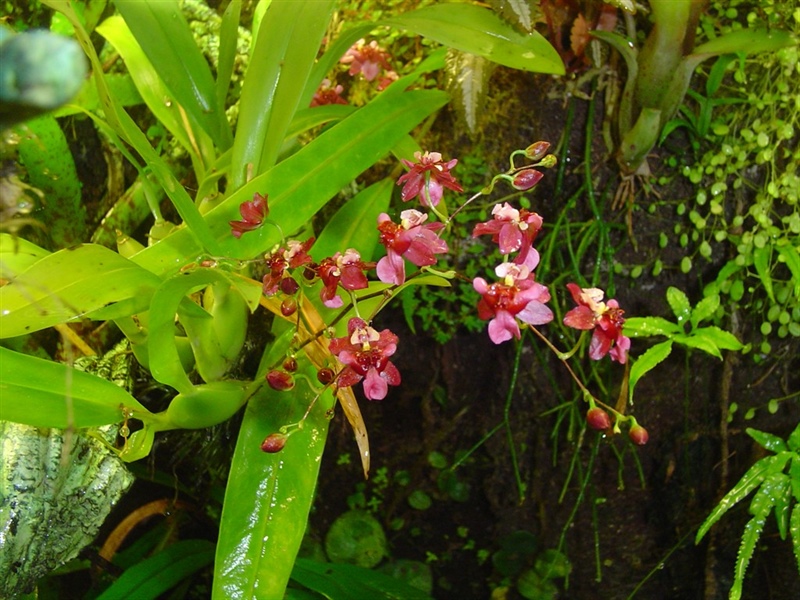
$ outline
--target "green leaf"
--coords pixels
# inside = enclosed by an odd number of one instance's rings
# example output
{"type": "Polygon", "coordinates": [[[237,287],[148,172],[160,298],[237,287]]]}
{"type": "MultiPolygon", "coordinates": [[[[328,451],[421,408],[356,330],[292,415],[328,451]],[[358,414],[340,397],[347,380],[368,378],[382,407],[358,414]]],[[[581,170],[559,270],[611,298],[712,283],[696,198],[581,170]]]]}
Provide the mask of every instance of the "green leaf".
{"type": "Polygon", "coordinates": [[[455,107],[461,121],[466,125],[468,130],[473,134],[477,133],[479,125],[479,116],[483,108],[488,89],[488,82],[496,66],[485,58],[456,50],[450,50],[447,55],[446,63],[447,77],[447,89],[453,98],[451,104],[455,107]]]}
{"type": "Polygon", "coordinates": [[[792,275],[792,280],[794,284],[794,293],[795,297],[800,297],[800,255],[795,247],[787,243],[776,245],[776,249],[780,255],[784,258],[785,263],[792,275]]]}
{"type": "Polygon", "coordinates": [[[720,304],[720,299],[718,294],[712,294],[704,297],[692,310],[690,319],[692,328],[696,328],[699,323],[713,316],[720,304]]]}
{"type": "Polygon", "coordinates": [[[783,473],[775,473],[770,479],[774,481],[773,492],[774,490],[774,514],[779,534],[781,539],[785,540],[789,526],[790,510],[792,499],[792,495],[791,482],[789,476],[783,473]]]}
{"type": "Polygon", "coordinates": [[[720,501],[701,526],[696,536],[696,544],[700,541],[712,526],[731,508],[743,499],[762,483],[769,474],[776,471],[781,471],[791,456],[791,453],[781,453],[760,460],[753,465],[720,501]]]}
{"type": "Polygon", "coordinates": [[[287,130],[296,112],[328,25],[335,4],[335,0],[296,0],[292,2],[274,2],[270,4],[259,27],[254,51],[242,89],[239,117],[232,155],[231,187],[235,190],[243,185],[248,178],[248,168],[252,169],[252,175],[260,175],[275,164],[287,130]]]}
{"type": "Polygon", "coordinates": [[[350,247],[358,250],[364,260],[371,260],[378,241],[377,219],[379,214],[388,210],[394,183],[389,179],[383,179],[360,192],[342,206],[328,223],[311,249],[311,253],[315,260],[320,260],[325,257],[332,256],[336,251],[343,252],[350,247]]]}
{"type": "Polygon", "coordinates": [[[696,338],[701,336],[714,344],[716,348],[727,350],[738,351],[745,347],[733,334],[715,326],[709,326],[697,329],[693,332],[692,336],[696,338]]]}
{"type": "Polygon", "coordinates": [[[63,429],[92,427],[122,422],[124,417],[123,408],[134,411],[138,419],[150,413],[141,404],[123,389],[110,381],[69,367],[63,364],[37,358],[0,347],[0,419],[42,427],[53,427],[63,429]]]}
{"type": "Polygon", "coordinates": [[[751,428],[746,428],[746,433],[764,448],[774,453],[789,451],[789,448],[784,440],[778,436],[751,428]]]}
{"type": "Polygon", "coordinates": [[[667,301],[676,317],[678,325],[682,327],[691,317],[691,306],[685,293],[679,289],[672,286],[668,288],[666,296],[667,301]]]}
{"type": "Polygon", "coordinates": [[[668,340],[655,345],[650,348],[635,361],[630,370],[629,387],[629,398],[633,398],[633,394],[636,384],[640,378],[659,364],[668,357],[671,352],[672,346],[672,341],[668,340]]]}
{"type": "Polygon", "coordinates": [[[0,337],[11,337],[29,333],[82,317],[111,303],[125,302],[118,314],[114,315],[112,310],[107,311],[104,318],[113,318],[136,313],[146,309],[151,294],[160,281],[156,276],[103,246],[87,244],[75,248],[63,250],[42,258],[0,290],[0,305],[4,306],[0,320],[0,337]]]}
{"type": "Polygon", "coordinates": [[[316,395],[306,383],[299,379],[292,390],[279,393],[267,387],[249,401],[240,431],[228,481],[216,554],[213,598],[221,600],[232,598],[282,598],[302,539],[312,502],[329,422],[325,412],[334,405],[330,392],[325,392],[316,402],[302,428],[294,429],[280,453],[266,454],[260,450],[260,445],[267,436],[300,419],[316,395]]]}
{"type": "Polygon", "coordinates": [[[485,58],[493,62],[512,68],[532,72],[547,73],[563,75],[565,71],[563,61],[547,40],[537,32],[522,35],[505,23],[491,10],[468,4],[456,3],[442,3],[426,7],[385,20],[380,23],[406,29],[450,47],[485,58]]]}
{"type": "Polygon", "coordinates": [[[774,303],[775,299],[773,289],[772,280],[770,272],[770,264],[772,252],[772,245],[766,245],[760,248],[756,246],[753,251],[753,264],[765,290],[770,300],[774,303]]]}
{"type": "Polygon", "coordinates": [[[296,562],[292,571],[292,579],[302,585],[321,594],[327,598],[335,598],[339,600],[362,600],[368,598],[372,600],[430,600],[430,595],[395,578],[377,571],[347,564],[323,563],[307,559],[299,558],[296,562]]]}
{"type": "Polygon", "coordinates": [[[692,56],[709,55],[718,55],[743,52],[741,53],[750,54],[777,50],[791,45],[795,43],[793,35],[787,31],[771,30],[739,29],[720,36],[693,49],[692,56]]]}
{"type": "Polygon", "coordinates": [[[730,600],[739,600],[741,596],[743,583],[746,570],[754,551],[767,517],[773,505],[771,494],[771,487],[765,482],[757,492],[751,504],[751,513],[755,516],[745,525],[735,567],[734,582],[729,595],[730,600]]]}
{"type": "Polygon", "coordinates": [[[214,544],[206,540],[193,539],[176,542],[157,554],[137,563],[125,571],[97,600],[156,600],[179,583],[212,562],[214,555],[214,544]]]}
{"type": "Polygon", "coordinates": [[[701,350],[719,359],[723,359],[721,353],[715,342],[704,335],[701,330],[692,335],[682,334],[674,336],[673,340],[677,343],[681,344],[689,348],[701,350]]]}
{"type": "Polygon", "coordinates": [[[675,323],[660,317],[633,317],[625,320],[623,328],[623,332],[626,336],[633,337],[649,337],[659,335],[670,337],[675,334],[682,332],[682,328],[675,323]]]}
{"type": "Polygon", "coordinates": [[[192,116],[186,113],[181,103],[171,99],[172,93],[146,55],[126,23],[120,16],[115,15],[105,20],[96,30],[108,40],[122,57],[141,96],[159,122],[169,131],[192,158],[198,177],[202,177],[206,169],[205,163],[212,163],[214,155],[214,150],[210,136],[202,129],[192,116]]]}
{"type": "Polygon", "coordinates": [[[800,571],[800,503],[796,502],[792,511],[790,519],[790,529],[792,540],[793,550],[797,563],[798,571],[800,571]]]}
{"type": "Polygon", "coordinates": [[[24,130],[18,130],[19,140],[17,147],[20,162],[24,165],[28,176],[27,183],[43,192],[45,200],[42,204],[42,209],[36,212],[36,218],[46,225],[51,248],[56,249],[80,243],[88,238],[88,233],[86,209],[82,201],[81,186],[67,140],[57,121],[52,116],[45,116],[25,123],[24,130]]]}
{"type": "Polygon", "coordinates": [[[788,438],[787,441],[789,448],[800,455],[800,424],[793,430],[793,431],[788,438]]]}
{"type": "Polygon", "coordinates": [[[233,75],[238,48],[240,15],[241,11],[241,0],[233,0],[228,5],[222,17],[219,36],[220,43],[216,83],[216,93],[217,105],[224,108],[233,75]]]}
{"type": "Polygon", "coordinates": [[[0,233],[0,278],[11,280],[50,253],[44,249],[23,238],[5,233],[0,233]]]}
{"type": "Polygon", "coordinates": [[[137,41],[162,80],[171,91],[175,101],[193,118],[214,141],[215,145],[223,151],[232,145],[232,137],[223,106],[218,106],[214,79],[209,66],[197,45],[178,3],[174,0],[116,0],[115,4],[137,41]]]}

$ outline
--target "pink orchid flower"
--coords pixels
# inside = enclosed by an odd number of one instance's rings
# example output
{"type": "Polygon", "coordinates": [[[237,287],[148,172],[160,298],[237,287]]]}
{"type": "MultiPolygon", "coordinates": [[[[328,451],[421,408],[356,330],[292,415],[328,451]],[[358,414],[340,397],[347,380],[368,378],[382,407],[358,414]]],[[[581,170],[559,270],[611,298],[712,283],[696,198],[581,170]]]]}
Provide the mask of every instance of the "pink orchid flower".
{"type": "Polygon", "coordinates": [[[492,235],[492,240],[499,245],[500,252],[505,255],[519,251],[518,255],[513,262],[527,266],[531,271],[538,265],[539,259],[538,252],[531,246],[542,226],[543,220],[538,214],[525,209],[517,210],[507,203],[495,205],[492,211],[493,220],[483,223],[479,223],[474,227],[472,236],[476,237],[487,234],[492,235]]]}
{"type": "Polygon", "coordinates": [[[409,168],[409,172],[399,177],[396,185],[404,184],[401,194],[402,201],[406,202],[418,196],[422,205],[426,207],[436,206],[440,202],[443,195],[443,187],[461,193],[463,189],[458,183],[450,172],[458,163],[457,159],[453,159],[447,162],[443,162],[441,154],[437,152],[427,152],[423,153],[415,151],[414,156],[417,162],[401,159],[402,164],[409,168]]]}
{"type": "Polygon", "coordinates": [[[581,330],[594,330],[589,350],[589,357],[594,360],[599,360],[607,354],[614,360],[623,365],[627,359],[627,353],[630,347],[630,339],[622,334],[622,330],[625,319],[617,301],[613,299],[603,302],[604,291],[600,289],[592,288],[584,289],[573,283],[568,283],[567,287],[578,305],[567,313],[563,319],[564,324],[570,327],[581,330]]]}
{"type": "Polygon", "coordinates": [[[404,257],[417,266],[428,266],[436,263],[435,255],[447,252],[448,247],[445,241],[440,238],[436,232],[445,226],[441,223],[424,223],[429,216],[413,209],[401,212],[401,222],[397,224],[385,213],[381,213],[378,218],[378,229],[380,233],[380,243],[386,247],[388,254],[377,262],[378,279],[385,283],[400,285],[405,282],[405,266],[404,257]]]}

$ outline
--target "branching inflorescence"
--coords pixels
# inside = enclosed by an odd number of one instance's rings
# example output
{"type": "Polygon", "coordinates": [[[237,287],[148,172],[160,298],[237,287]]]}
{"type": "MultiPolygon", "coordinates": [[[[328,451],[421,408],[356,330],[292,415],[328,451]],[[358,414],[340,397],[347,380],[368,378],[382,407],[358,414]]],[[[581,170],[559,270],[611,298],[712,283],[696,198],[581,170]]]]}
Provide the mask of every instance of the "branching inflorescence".
{"type": "MultiPolygon", "coordinates": [[[[444,160],[439,152],[416,152],[414,161],[401,160],[408,171],[397,179],[404,203],[419,198],[420,208],[403,210],[397,223],[385,212],[377,217],[378,240],[387,253],[376,262],[364,261],[357,250],[350,248],[315,262],[308,253],[315,239],[289,240],[265,257],[267,271],[263,278],[263,292],[266,297],[283,296],[280,311],[285,318],[293,318],[302,302],[303,291],[319,281],[319,299],[322,306],[340,311],[312,338],[326,340],[331,364],[318,369],[317,381],[337,391],[361,383],[367,400],[383,400],[391,386],[401,385],[401,374],[390,359],[396,351],[399,337],[388,329],[380,331],[372,327],[372,319],[408,280],[426,273],[449,248],[442,234],[446,234],[454,216],[477,197],[489,194],[501,179],[520,192],[534,188],[544,176],[540,168],[552,167],[556,162],[547,142],[538,142],[511,155],[509,171],[495,176],[489,185],[460,205],[449,217],[441,208],[445,189],[458,193],[464,191],[452,173],[459,160],[444,160]],[[345,336],[334,337],[333,326],[352,311],[345,336]],[[369,314],[361,314],[360,304],[370,299],[369,314]],[[419,268],[410,275],[406,273],[407,262],[419,268]],[[525,166],[517,166],[514,158],[524,156],[525,166]],[[374,271],[377,281],[368,278],[374,271]]],[[[474,225],[472,237],[487,235],[496,243],[503,261],[494,268],[495,282],[476,276],[471,284],[480,297],[476,307],[479,318],[488,321],[488,335],[495,344],[521,338],[522,329],[529,328],[564,364],[588,401],[587,425],[596,430],[619,433],[621,423],[628,423],[630,440],[639,445],[646,443],[649,435],[636,419],[595,398],[566,362],[582,345],[586,336],[581,336],[573,350],[562,352],[536,328],[551,322],[555,316],[547,304],[552,298],[547,286],[534,279],[539,256],[534,243],[544,224],[540,214],[505,202],[494,205],[490,220],[474,225]]],[[[577,305],[563,317],[564,326],[592,333],[587,355],[593,360],[609,359],[625,365],[631,340],[623,334],[624,312],[615,299],[604,300],[604,290],[568,283],[566,287],[577,305]]],[[[236,238],[261,226],[268,217],[267,195],[258,194],[240,207],[243,220],[229,223],[236,238]]],[[[275,390],[292,390],[298,362],[291,355],[269,369],[265,380],[275,390]]],[[[263,451],[276,452],[282,449],[294,426],[286,426],[265,440],[263,451]]],[[[307,339],[292,351],[296,352],[312,340],[307,339]]],[[[444,275],[452,279],[456,274],[450,271],[444,275]]]]}

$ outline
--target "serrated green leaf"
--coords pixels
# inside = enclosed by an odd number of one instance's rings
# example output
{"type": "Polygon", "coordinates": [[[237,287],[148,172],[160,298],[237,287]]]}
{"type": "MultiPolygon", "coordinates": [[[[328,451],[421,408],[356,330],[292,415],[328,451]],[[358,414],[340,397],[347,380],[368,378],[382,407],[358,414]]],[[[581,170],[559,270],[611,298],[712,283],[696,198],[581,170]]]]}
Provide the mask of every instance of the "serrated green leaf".
{"type": "Polygon", "coordinates": [[[137,563],[128,569],[108,588],[99,596],[97,600],[156,600],[186,578],[211,563],[214,557],[214,544],[206,540],[195,539],[178,541],[156,554],[137,563]]]}
{"type": "Polygon", "coordinates": [[[159,280],[156,276],[105,247],[92,244],[87,244],[47,255],[0,289],[0,304],[3,308],[0,318],[0,337],[11,337],[29,333],[82,317],[113,303],[126,302],[125,316],[146,309],[149,299],[159,280]]]}
{"type": "Polygon", "coordinates": [[[558,54],[548,41],[536,31],[526,35],[518,33],[490,10],[473,5],[458,3],[442,3],[426,7],[385,20],[383,24],[403,28],[453,48],[486,58],[491,61],[511,68],[540,73],[564,74],[565,70],[563,62],[558,54]]]}
{"type": "Polygon", "coordinates": [[[623,327],[623,333],[629,337],[648,337],[658,335],[663,335],[669,337],[675,334],[682,332],[682,328],[675,323],[660,317],[633,317],[625,320],[623,327]]]}
{"type": "Polygon", "coordinates": [[[684,334],[677,335],[673,337],[674,341],[689,348],[701,350],[719,359],[722,359],[722,355],[714,341],[699,331],[690,335],[684,334]]]}
{"type": "Polygon", "coordinates": [[[800,454],[800,424],[793,430],[793,431],[787,439],[788,445],[791,450],[800,454]]]}
{"type": "Polygon", "coordinates": [[[762,483],[766,477],[773,469],[782,470],[791,456],[790,453],[777,454],[760,460],[753,465],[720,501],[698,530],[695,542],[698,543],[712,526],[731,508],[743,499],[762,483]]]}
{"type": "Polygon", "coordinates": [[[709,326],[694,330],[691,336],[698,337],[702,337],[712,342],[717,348],[726,350],[739,351],[745,346],[732,334],[715,326],[709,326]]]}
{"type": "Polygon", "coordinates": [[[792,494],[790,478],[785,474],[781,473],[773,474],[774,482],[772,488],[774,496],[774,514],[777,526],[781,539],[785,540],[789,525],[790,509],[792,501],[792,494]]]}
{"type": "Polygon", "coordinates": [[[633,398],[633,393],[638,380],[668,357],[671,352],[672,346],[672,340],[667,340],[656,345],[650,348],[635,361],[631,367],[629,381],[629,398],[633,398]]]}
{"type": "Polygon", "coordinates": [[[692,327],[695,328],[699,325],[699,323],[713,316],[720,304],[720,299],[718,294],[715,294],[706,296],[692,309],[690,319],[692,327]]]}
{"type": "Polygon", "coordinates": [[[797,564],[798,572],[800,572],[800,503],[796,502],[792,511],[790,519],[790,527],[789,527],[792,539],[793,550],[797,564]]]}
{"type": "Polygon", "coordinates": [[[766,499],[759,501],[759,506],[766,507],[766,514],[760,512],[749,521],[744,528],[737,558],[735,565],[734,580],[732,587],[729,593],[729,600],[740,600],[747,567],[752,557],[755,547],[762,532],[771,505],[763,492],[765,488],[761,488],[757,493],[757,497],[760,496],[766,499]]]}
{"type": "Polygon", "coordinates": [[[93,427],[122,422],[124,417],[123,407],[135,412],[138,419],[150,414],[143,406],[125,390],[108,380],[68,367],[63,364],[37,358],[0,347],[0,419],[41,427],[52,427],[61,429],[93,427]]]}
{"type": "Polygon", "coordinates": [[[466,126],[469,132],[473,134],[477,133],[479,124],[478,120],[486,97],[488,83],[494,68],[494,64],[482,57],[472,54],[451,49],[446,56],[447,91],[452,95],[452,104],[455,108],[460,119],[466,126]]]}
{"type": "Polygon", "coordinates": [[[781,438],[775,435],[757,430],[752,428],[746,428],[746,433],[764,448],[774,453],[788,451],[789,449],[785,441],[781,438]]]}
{"type": "Polygon", "coordinates": [[[676,317],[678,325],[682,326],[691,318],[691,306],[685,293],[681,290],[672,286],[668,288],[666,296],[667,301],[676,317]]]}

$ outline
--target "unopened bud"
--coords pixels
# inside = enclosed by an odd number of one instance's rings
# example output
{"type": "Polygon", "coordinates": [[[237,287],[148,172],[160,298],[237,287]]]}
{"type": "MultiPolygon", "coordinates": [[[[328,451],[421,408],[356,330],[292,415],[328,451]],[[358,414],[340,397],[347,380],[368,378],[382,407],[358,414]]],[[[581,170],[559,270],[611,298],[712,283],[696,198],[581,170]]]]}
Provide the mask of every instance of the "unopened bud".
{"type": "Polygon", "coordinates": [[[283,293],[290,296],[295,294],[299,290],[299,285],[294,278],[290,277],[284,277],[280,282],[280,288],[283,293]]]}
{"type": "Polygon", "coordinates": [[[293,372],[297,371],[298,365],[296,359],[291,356],[285,359],[283,363],[283,367],[286,371],[293,372]]]}
{"type": "Polygon", "coordinates": [[[586,417],[588,426],[593,429],[603,431],[608,430],[611,426],[611,420],[609,415],[601,408],[596,407],[589,410],[586,417]]]}
{"type": "Polygon", "coordinates": [[[334,373],[332,369],[328,368],[321,368],[317,373],[317,378],[320,383],[326,385],[332,382],[334,378],[334,373]]]}
{"type": "Polygon", "coordinates": [[[641,445],[645,445],[649,439],[649,435],[646,429],[640,425],[636,424],[630,428],[629,433],[629,437],[634,444],[641,445]]]}
{"type": "Polygon", "coordinates": [[[513,177],[512,186],[516,189],[522,191],[528,190],[534,187],[543,177],[543,173],[533,169],[525,169],[520,171],[513,177]]]}
{"type": "Polygon", "coordinates": [[[276,453],[282,450],[286,443],[288,436],[280,433],[273,433],[266,437],[261,446],[261,450],[268,453],[276,453]]]}
{"type": "Polygon", "coordinates": [[[552,154],[546,156],[539,162],[539,166],[546,168],[551,168],[556,165],[558,161],[556,156],[552,154]]]}
{"type": "Polygon", "coordinates": [[[294,314],[297,310],[297,303],[296,298],[290,297],[285,299],[281,303],[280,308],[282,316],[288,317],[294,314]]]}
{"type": "Polygon", "coordinates": [[[543,141],[539,141],[532,144],[525,149],[525,157],[533,161],[537,161],[546,155],[551,145],[549,142],[543,141]]]}
{"type": "Polygon", "coordinates": [[[278,391],[284,391],[292,389],[294,386],[294,381],[292,377],[288,372],[276,370],[271,370],[266,377],[267,381],[271,388],[278,391]]]}

